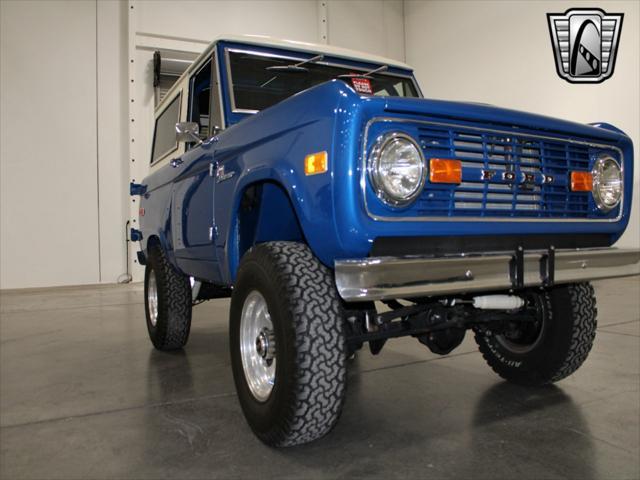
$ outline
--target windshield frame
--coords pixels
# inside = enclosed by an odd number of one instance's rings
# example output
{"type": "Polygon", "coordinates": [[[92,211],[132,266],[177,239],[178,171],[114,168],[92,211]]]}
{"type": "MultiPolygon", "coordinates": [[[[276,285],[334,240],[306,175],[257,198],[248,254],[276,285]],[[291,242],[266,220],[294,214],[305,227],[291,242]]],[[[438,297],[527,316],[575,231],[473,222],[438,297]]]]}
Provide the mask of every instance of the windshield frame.
{"type": "MultiPolygon", "coordinates": [[[[233,78],[230,61],[230,53],[241,53],[258,56],[288,60],[295,62],[299,62],[307,60],[324,52],[303,52],[298,56],[293,52],[290,54],[272,53],[249,47],[247,48],[231,46],[224,46],[224,57],[229,101],[231,109],[231,113],[238,114],[256,114],[262,110],[258,110],[237,108],[235,101],[233,78]]],[[[314,62],[314,64],[346,69],[353,71],[366,73],[372,70],[371,65],[378,67],[384,65],[376,63],[352,61],[352,62],[366,64],[369,66],[357,66],[347,63],[342,63],[338,61],[329,61],[323,60],[314,62]]],[[[413,74],[405,73],[399,73],[392,71],[386,71],[375,74],[410,80],[419,98],[424,98],[413,74]]],[[[397,67],[390,67],[395,70],[397,67]]],[[[324,55],[326,60],[328,55],[324,55]]]]}

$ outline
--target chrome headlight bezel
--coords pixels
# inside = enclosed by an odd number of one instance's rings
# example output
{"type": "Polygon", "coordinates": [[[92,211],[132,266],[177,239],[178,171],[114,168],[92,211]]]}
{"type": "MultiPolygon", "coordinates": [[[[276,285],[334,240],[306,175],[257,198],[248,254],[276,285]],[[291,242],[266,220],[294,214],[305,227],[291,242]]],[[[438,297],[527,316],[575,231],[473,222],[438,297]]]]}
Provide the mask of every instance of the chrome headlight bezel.
{"type": "Polygon", "coordinates": [[[592,172],[593,181],[592,196],[597,207],[601,211],[606,213],[614,209],[620,205],[624,194],[623,170],[619,162],[609,154],[600,154],[596,160],[593,167],[592,172]],[[603,182],[602,175],[605,167],[608,163],[612,163],[618,171],[620,185],[620,189],[615,203],[611,204],[607,204],[603,199],[603,195],[601,189],[603,182]]]}
{"type": "Polygon", "coordinates": [[[388,205],[394,207],[404,207],[409,205],[419,197],[424,187],[428,173],[428,169],[423,152],[419,144],[409,135],[402,132],[395,131],[384,134],[379,137],[373,147],[369,156],[367,169],[372,186],[378,198],[388,205]],[[385,188],[384,183],[380,169],[380,165],[382,154],[387,147],[397,141],[407,142],[413,146],[418,154],[420,170],[419,181],[412,190],[410,195],[400,198],[394,195],[385,188]]]}

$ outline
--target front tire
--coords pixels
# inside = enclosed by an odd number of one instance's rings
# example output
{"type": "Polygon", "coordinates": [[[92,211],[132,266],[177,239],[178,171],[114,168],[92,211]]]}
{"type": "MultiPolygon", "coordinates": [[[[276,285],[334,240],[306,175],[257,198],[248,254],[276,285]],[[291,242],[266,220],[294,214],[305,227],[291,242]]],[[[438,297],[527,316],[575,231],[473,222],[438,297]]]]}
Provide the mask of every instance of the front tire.
{"type": "Polygon", "coordinates": [[[146,320],[149,336],[155,348],[165,351],[180,349],[187,343],[190,331],[192,308],[192,297],[191,288],[188,277],[177,270],[169,263],[163,250],[158,244],[149,248],[148,260],[145,270],[145,284],[144,282],[146,320]]]}
{"type": "Polygon", "coordinates": [[[502,334],[496,334],[490,330],[476,330],[475,338],[480,350],[489,366],[499,375],[508,381],[519,384],[540,386],[558,381],[570,375],[580,367],[586,359],[593,345],[597,324],[597,311],[593,287],[588,283],[578,283],[558,286],[550,290],[530,293],[529,300],[537,303],[539,307],[539,319],[535,324],[524,327],[510,338],[502,334]]]}
{"type": "Polygon", "coordinates": [[[230,324],[230,344],[233,373],[239,400],[248,424],[261,441],[271,446],[291,446],[310,442],[328,434],[340,416],[345,393],[346,371],[346,351],[342,304],[335,287],[332,272],[318,261],[306,245],[292,242],[269,242],[252,248],[242,257],[231,301],[230,324]]]}

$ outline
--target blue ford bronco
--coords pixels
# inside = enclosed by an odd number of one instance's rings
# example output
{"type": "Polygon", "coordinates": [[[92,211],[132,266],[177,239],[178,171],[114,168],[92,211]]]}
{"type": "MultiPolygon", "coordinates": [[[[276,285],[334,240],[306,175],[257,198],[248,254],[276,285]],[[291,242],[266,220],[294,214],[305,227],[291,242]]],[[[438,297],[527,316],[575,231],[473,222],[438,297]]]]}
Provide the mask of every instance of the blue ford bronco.
{"type": "Polygon", "coordinates": [[[581,366],[590,351],[596,331],[596,302],[590,280],[640,274],[640,251],[612,247],[625,229],[630,218],[633,170],[632,142],[626,134],[606,123],[586,125],[487,105],[425,99],[408,64],[333,47],[252,37],[226,37],[213,42],[172,87],[157,108],[149,175],[130,192],[141,197],[139,228],[131,233],[140,243],[139,262],[145,266],[146,321],[152,344],[159,350],[179,349],[188,342],[193,305],[208,299],[230,297],[230,351],[237,396],[251,429],[267,445],[288,446],[313,441],[329,432],[339,417],[345,397],[347,361],[365,344],[377,355],[389,339],[410,335],[437,354],[447,354],[459,345],[470,328],[487,363],[500,377],[519,384],[544,385],[565,378],[581,366]]]}

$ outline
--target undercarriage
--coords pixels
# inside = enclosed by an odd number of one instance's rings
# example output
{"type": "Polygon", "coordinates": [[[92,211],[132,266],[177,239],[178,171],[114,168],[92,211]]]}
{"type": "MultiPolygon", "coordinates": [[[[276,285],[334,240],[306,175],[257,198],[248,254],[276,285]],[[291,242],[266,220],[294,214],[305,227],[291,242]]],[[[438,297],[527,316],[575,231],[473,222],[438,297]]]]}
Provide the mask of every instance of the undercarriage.
{"type": "Polygon", "coordinates": [[[506,293],[478,296],[463,296],[434,299],[427,298],[408,301],[388,300],[382,301],[383,308],[377,309],[375,303],[369,302],[347,313],[347,345],[350,353],[354,353],[368,343],[371,354],[379,354],[388,339],[408,336],[415,337],[433,352],[442,355],[448,354],[462,343],[468,328],[478,332],[490,331],[494,334],[517,340],[535,340],[535,336],[539,333],[542,320],[545,313],[540,297],[540,289],[532,289],[513,294],[506,293]]]}

